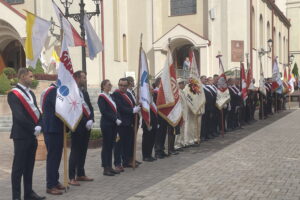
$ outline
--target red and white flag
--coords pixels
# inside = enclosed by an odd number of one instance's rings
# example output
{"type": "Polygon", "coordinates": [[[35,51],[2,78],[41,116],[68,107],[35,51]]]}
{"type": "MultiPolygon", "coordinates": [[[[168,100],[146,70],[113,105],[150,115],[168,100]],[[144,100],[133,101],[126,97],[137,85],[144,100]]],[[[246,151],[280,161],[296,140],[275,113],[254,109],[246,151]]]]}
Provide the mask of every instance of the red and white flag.
{"type": "Polygon", "coordinates": [[[253,90],[254,88],[253,79],[253,75],[252,64],[250,64],[250,65],[247,72],[247,81],[246,79],[247,83],[247,89],[253,90]]]}
{"type": "Polygon", "coordinates": [[[150,126],[150,111],[151,97],[149,87],[149,82],[148,78],[149,76],[147,59],[146,55],[142,47],[140,49],[140,53],[139,72],[139,87],[140,85],[139,92],[139,101],[141,105],[141,114],[144,121],[149,128],[150,126]]]}
{"type": "Polygon", "coordinates": [[[56,110],[56,114],[65,124],[69,128],[74,132],[81,118],[83,113],[82,102],[80,95],[79,89],[73,77],[73,68],[67,45],[66,37],[63,37],[61,52],[60,57],[60,62],[58,71],[57,90],[57,96],[55,108],[56,110]]]}
{"type": "Polygon", "coordinates": [[[244,64],[241,61],[241,67],[240,71],[241,75],[240,73],[241,81],[241,88],[242,98],[244,102],[245,102],[248,97],[247,90],[247,88],[246,77],[244,64]]]}
{"type": "Polygon", "coordinates": [[[221,56],[217,56],[217,57],[219,60],[219,65],[221,74],[218,79],[217,81],[217,85],[218,89],[217,94],[216,107],[217,105],[218,109],[222,110],[226,103],[230,101],[230,94],[228,89],[227,80],[226,76],[224,72],[224,68],[222,63],[221,56]]]}
{"type": "Polygon", "coordinates": [[[179,88],[176,79],[176,75],[175,68],[170,50],[169,48],[168,50],[167,57],[161,78],[161,82],[160,87],[158,93],[157,102],[158,114],[170,124],[170,125],[174,127],[178,125],[181,120],[182,116],[182,108],[179,93],[179,88]]]}
{"type": "Polygon", "coordinates": [[[260,93],[264,95],[265,97],[267,93],[265,85],[265,80],[263,71],[262,62],[260,65],[260,76],[259,85],[259,89],[260,93]]]}
{"type": "Polygon", "coordinates": [[[78,33],[72,25],[64,16],[62,12],[59,8],[54,1],[52,1],[54,10],[56,14],[62,28],[64,33],[64,38],[68,47],[81,46],[85,46],[85,43],[78,33]]]}
{"type": "Polygon", "coordinates": [[[276,57],[274,61],[274,63],[272,73],[272,80],[273,78],[272,86],[272,90],[275,90],[282,86],[282,81],[280,75],[278,64],[277,57],[276,57]]]}

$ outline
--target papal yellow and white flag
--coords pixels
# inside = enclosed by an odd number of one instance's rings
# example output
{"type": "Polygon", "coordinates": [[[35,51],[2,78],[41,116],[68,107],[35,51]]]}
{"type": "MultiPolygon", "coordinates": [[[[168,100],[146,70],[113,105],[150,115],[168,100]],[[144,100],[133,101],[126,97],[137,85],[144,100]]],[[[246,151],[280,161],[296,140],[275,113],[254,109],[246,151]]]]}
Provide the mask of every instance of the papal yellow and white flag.
{"type": "Polygon", "coordinates": [[[32,66],[34,68],[44,46],[45,42],[47,38],[48,32],[51,25],[51,22],[50,22],[39,17],[27,11],[26,24],[26,29],[27,35],[25,43],[25,45],[26,61],[28,66],[32,66]]]}

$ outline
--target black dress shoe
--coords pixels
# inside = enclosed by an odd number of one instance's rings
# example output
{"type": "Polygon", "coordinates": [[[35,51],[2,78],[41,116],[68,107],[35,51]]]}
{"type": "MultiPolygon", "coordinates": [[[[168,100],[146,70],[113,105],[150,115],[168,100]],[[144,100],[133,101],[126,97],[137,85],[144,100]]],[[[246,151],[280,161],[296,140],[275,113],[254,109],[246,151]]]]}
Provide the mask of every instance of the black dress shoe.
{"type": "Polygon", "coordinates": [[[171,155],[178,155],[180,153],[175,151],[172,150],[172,151],[167,152],[171,155]]]}
{"type": "Polygon", "coordinates": [[[108,176],[114,176],[115,174],[110,171],[105,171],[104,170],[103,175],[108,176]]]}
{"type": "Polygon", "coordinates": [[[157,159],[153,157],[149,157],[154,161],[158,160],[157,159]]]}
{"type": "Polygon", "coordinates": [[[171,156],[169,155],[171,154],[166,154],[164,151],[160,154],[165,157],[171,156]]]}
{"type": "Polygon", "coordinates": [[[120,174],[120,172],[116,170],[115,170],[112,168],[110,168],[110,172],[114,174],[120,174]]]}
{"type": "Polygon", "coordinates": [[[157,154],[154,156],[158,159],[164,159],[166,157],[161,154],[157,154]]]}
{"type": "Polygon", "coordinates": [[[142,159],[144,160],[142,161],[149,162],[153,162],[153,159],[150,157],[146,157],[142,159]]]}
{"type": "Polygon", "coordinates": [[[37,195],[33,190],[32,192],[29,196],[25,197],[24,196],[24,200],[42,200],[47,198],[45,196],[41,196],[37,195]]]}

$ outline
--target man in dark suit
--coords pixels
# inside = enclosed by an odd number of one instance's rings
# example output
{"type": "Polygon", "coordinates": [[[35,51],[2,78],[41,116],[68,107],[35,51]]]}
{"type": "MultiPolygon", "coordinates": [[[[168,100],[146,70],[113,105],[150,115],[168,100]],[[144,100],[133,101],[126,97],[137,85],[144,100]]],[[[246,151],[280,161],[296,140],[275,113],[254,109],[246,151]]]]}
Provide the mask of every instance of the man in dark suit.
{"type": "Polygon", "coordinates": [[[71,133],[71,150],[69,160],[69,177],[70,181],[69,184],[77,186],[81,185],[76,181],[93,181],[93,179],[86,176],[84,167],[88,146],[90,135],[91,129],[93,125],[94,121],[94,113],[92,105],[90,99],[89,95],[86,89],[86,73],[82,71],[78,71],[73,74],[73,76],[78,86],[83,105],[83,115],[75,131],[71,133]],[[75,179],[75,175],[78,177],[75,179]]]}
{"type": "Polygon", "coordinates": [[[46,193],[54,195],[62,195],[65,187],[59,183],[59,168],[61,160],[63,148],[63,143],[64,125],[62,121],[55,115],[55,107],[57,95],[57,87],[52,85],[45,90],[44,95],[42,95],[41,101],[43,113],[43,123],[44,137],[47,150],[46,174],[46,193]]]}
{"type": "Polygon", "coordinates": [[[33,79],[33,75],[31,71],[26,68],[20,68],[18,72],[19,83],[17,85],[8,95],[8,103],[11,109],[13,118],[13,123],[10,138],[13,139],[14,147],[14,157],[13,161],[11,178],[12,184],[12,198],[15,200],[21,200],[21,180],[23,175],[24,189],[24,200],[40,200],[45,198],[38,195],[32,190],[32,179],[34,167],[36,150],[37,148],[37,141],[36,137],[41,131],[41,115],[36,102],[36,98],[33,92],[29,88],[31,84],[33,79]]]}
{"type": "Polygon", "coordinates": [[[132,152],[133,147],[134,127],[133,128],[134,122],[134,114],[138,113],[140,111],[140,107],[139,106],[135,106],[127,91],[129,84],[129,82],[127,78],[121,78],[118,83],[119,87],[120,88],[113,93],[113,98],[117,106],[117,110],[119,111],[122,123],[121,124],[118,128],[118,133],[120,137],[120,139],[117,143],[116,145],[119,145],[120,149],[121,149],[120,154],[123,156],[117,155],[115,153],[115,159],[119,159],[119,162],[115,160],[115,164],[117,168],[121,165],[120,160],[119,158],[122,157],[123,167],[132,167],[132,163],[131,162],[133,158],[133,150],[132,152]]]}

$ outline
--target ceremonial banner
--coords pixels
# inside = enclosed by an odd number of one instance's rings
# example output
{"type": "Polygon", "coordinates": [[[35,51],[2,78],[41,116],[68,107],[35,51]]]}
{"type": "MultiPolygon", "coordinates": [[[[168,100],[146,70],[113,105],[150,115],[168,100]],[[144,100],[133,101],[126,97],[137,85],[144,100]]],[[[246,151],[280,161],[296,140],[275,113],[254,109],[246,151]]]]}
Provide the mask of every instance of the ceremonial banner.
{"type": "Polygon", "coordinates": [[[89,52],[89,57],[92,61],[94,59],[99,52],[103,50],[103,47],[101,42],[95,31],[92,26],[86,14],[84,16],[84,28],[86,32],[88,47],[87,45],[89,52]]]}
{"type": "Polygon", "coordinates": [[[265,97],[266,95],[265,81],[262,65],[262,63],[260,63],[260,76],[259,85],[259,89],[260,93],[264,95],[265,97]]]}
{"type": "Polygon", "coordinates": [[[82,116],[83,110],[82,105],[82,101],[80,96],[79,89],[73,77],[73,68],[72,63],[70,58],[66,41],[64,36],[63,38],[61,51],[60,58],[60,63],[58,71],[57,90],[57,96],[55,108],[56,110],[56,115],[74,132],[82,116]]]}
{"type": "Polygon", "coordinates": [[[198,70],[196,61],[195,56],[193,51],[189,51],[190,69],[190,75],[188,84],[185,87],[183,91],[186,97],[187,104],[190,110],[196,115],[203,114],[204,110],[203,108],[205,105],[206,100],[201,81],[200,80],[200,76],[198,70]]]}
{"type": "Polygon", "coordinates": [[[56,66],[56,70],[57,69],[59,68],[60,60],[60,59],[55,50],[53,48],[52,55],[50,60],[50,64],[52,64],[56,66]]]}
{"type": "Polygon", "coordinates": [[[290,67],[289,70],[288,82],[290,86],[290,93],[293,93],[294,91],[294,84],[296,81],[293,74],[290,72],[290,67]]]}
{"type": "Polygon", "coordinates": [[[272,85],[272,89],[275,90],[282,86],[282,81],[280,75],[278,64],[277,60],[277,56],[274,61],[274,63],[272,73],[272,78],[273,80],[272,85]]]}
{"type": "Polygon", "coordinates": [[[139,102],[141,105],[141,114],[147,126],[150,127],[150,111],[151,97],[149,87],[149,82],[148,78],[149,76],[147,59],[146,55],[142,47],[140,49],[139,69],[139,94],[139,102]]]}
{"type": "Polygon", "coordinates": [[[68,47],[81,46],[85,46],[85,43],[78,33],[68,20],[66,19],[61,11],[54,1],[52,1],[54,10],[56,14],[62,28],[64,33],[64,38],[68,47]]]}
{"type": "Polygon", "coordinates": [[[32,67],[35,68],[36,64],[37,61],[41,54],[41,52],[43,48],[48,35],[48,32],[51,25],[51,23],[27,11],[26,22],[26,29],[27,35],[25,43],[25,47],[26,61],[27,65],[32,67]]]}
{"type": "Polygon", "coordinates": [[[179,93],[179,88],[176,79],[176,75],[175,68],[173,62],[172,55],[169,48],[164,68],[162,74],[160,87],[158,93],[157,102],[158,114],[167,121],[170,125],[174,127],[177,126],[181,119],[182,115],[182,108],[179,93]]]}
{"type": "Polygon", "coordinates": [[[226,76],[224,72],[224,68],[221,60],[221,56],[217,56],[217,57],[219,60],[219,65],[221,73],[217,81],[218,92],[217,90],[216,106],[217,106],[219,110],[222,110],[226,103],[230,101],[230,94],[228,89],[227,80],[226,76]]]}
{"type": "Polygon", "coordinates": [[[241,81],[241,88],[242,98],[244,102],[245,102],[248,97],[247,88],[246,77],[244,65],[245,64],[241,63],[241,68],[240,72],[241,74],[240,73],[241,81]]]}

